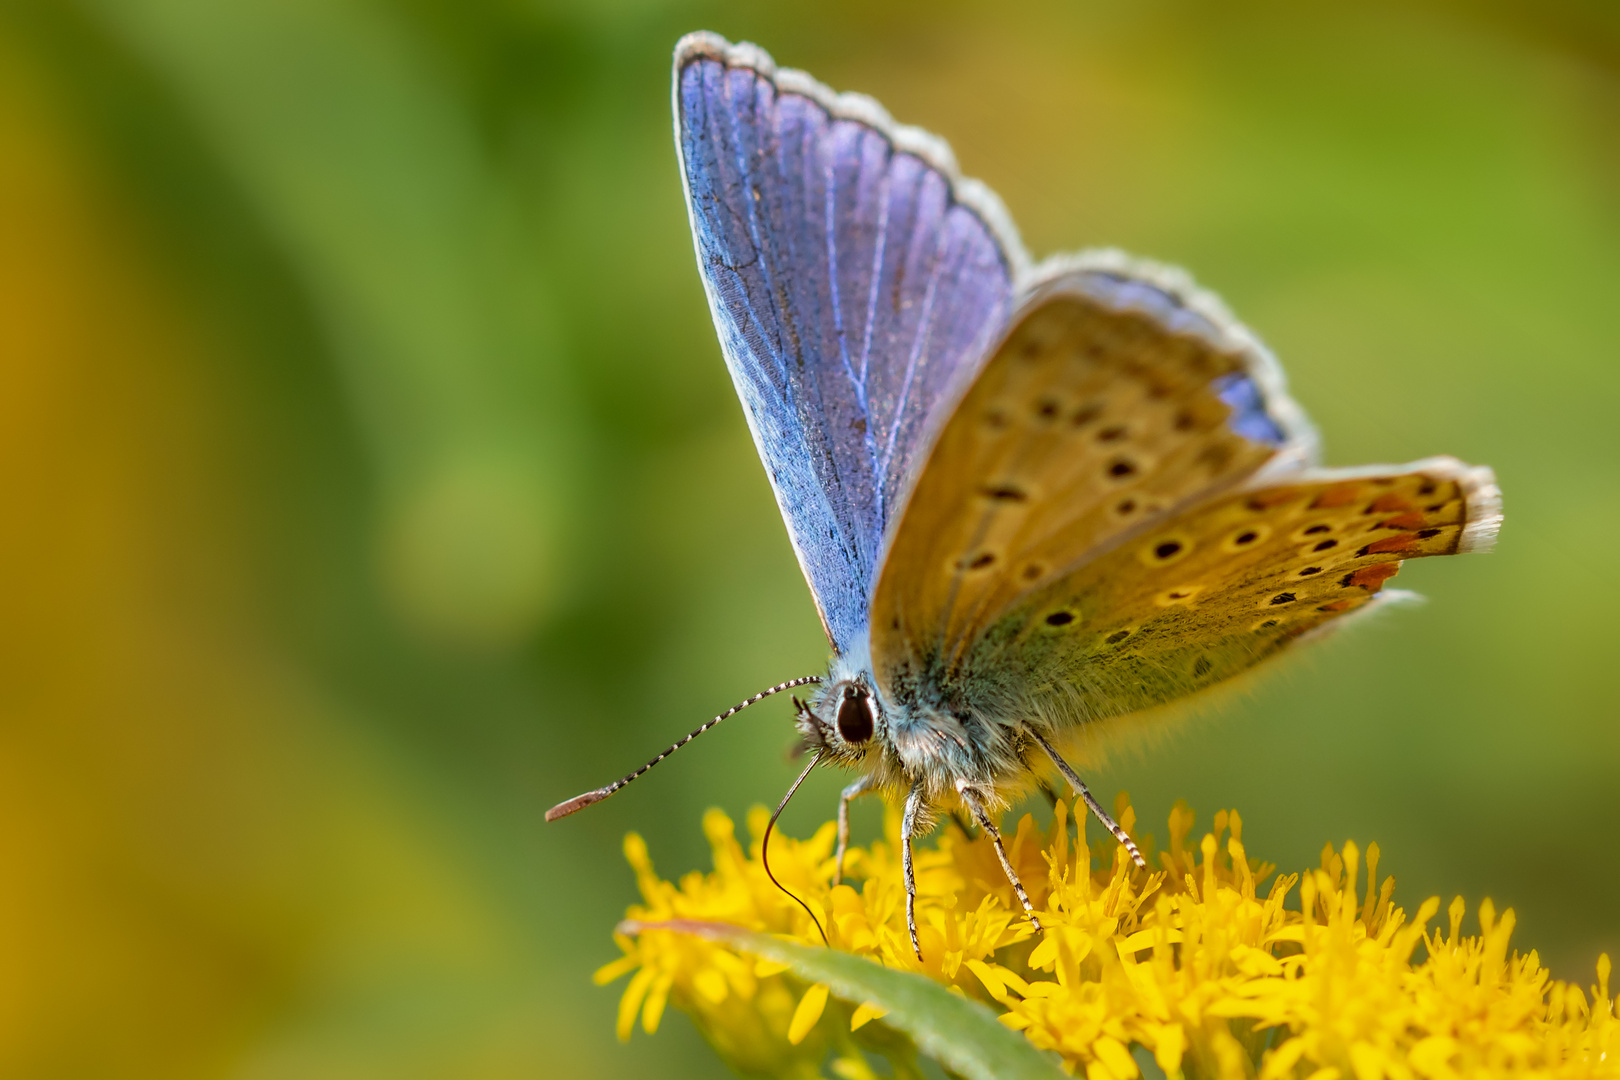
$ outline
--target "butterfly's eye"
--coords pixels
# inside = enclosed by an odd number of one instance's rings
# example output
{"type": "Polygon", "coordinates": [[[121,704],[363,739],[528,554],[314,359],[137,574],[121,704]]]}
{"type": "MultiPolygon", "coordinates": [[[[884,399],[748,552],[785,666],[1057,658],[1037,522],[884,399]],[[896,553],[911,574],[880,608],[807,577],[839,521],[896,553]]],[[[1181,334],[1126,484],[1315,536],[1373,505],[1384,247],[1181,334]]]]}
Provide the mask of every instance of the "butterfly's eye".
{"type": "Polygon", "coordinates": [[[856,686],[848,686],[845,690],[838,709],[836,721],[839,732],[845,741],[854,744],[864,743],[872,737],[874,729],[874,718],[870,694],[856,686]]]}

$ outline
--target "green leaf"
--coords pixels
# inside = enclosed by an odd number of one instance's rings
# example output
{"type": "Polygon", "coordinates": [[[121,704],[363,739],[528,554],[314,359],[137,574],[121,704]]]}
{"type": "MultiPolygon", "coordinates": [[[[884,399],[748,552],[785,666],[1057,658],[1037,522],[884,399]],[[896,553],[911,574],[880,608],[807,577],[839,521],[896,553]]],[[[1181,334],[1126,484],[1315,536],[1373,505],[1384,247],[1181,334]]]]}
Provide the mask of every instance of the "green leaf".
{"type": "Polygon", "coordinates": [[[665,930],[697,936],[789,966],[803,980],[827,985],[833,995],[854,1003],[870,1002],[889,1011],[882,1022],[910,1034],[922,1051],[953,1072],[970,1080],[1070,1080],[1056,1064],[1019,1034],[1002,1024],[988,1007],[952,992],[922,975],[886,968],[860,957],[827,948],[804,946],[727,924],[682,920],[648,923],[629,921],[620,924],[619,931],[631,935],[651,930],[665,930]]]}

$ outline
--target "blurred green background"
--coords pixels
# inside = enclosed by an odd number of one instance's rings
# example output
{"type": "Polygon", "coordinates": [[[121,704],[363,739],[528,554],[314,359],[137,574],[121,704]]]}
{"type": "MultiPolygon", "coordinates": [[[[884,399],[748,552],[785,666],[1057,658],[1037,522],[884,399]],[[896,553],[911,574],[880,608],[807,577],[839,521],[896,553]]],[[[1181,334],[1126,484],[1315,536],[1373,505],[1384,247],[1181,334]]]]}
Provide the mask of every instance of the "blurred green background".
{"type": "MultiPolygon", "coordinates": [[[[682,1018],[623,1047],[611,1036],[617,991],[589,985],[633,888],[619,839],[638,828],[667,876],[708,865],[699,812],[775,800],[791,778],[787,704],[761,705],[601,807],[548,828],[546,806],[618,775],[726,705],[778,680],[822,669],[826,648],[720,359],[695,269],[670,138],[668,54],[679,33],[700,27],[747,39],[952,140],[965,169],[1001,191],[1035,254],[1109,243],[1189,267],[1277,349],[1337,465],[1449,452],[1499,469],[1509,513],[1498,554],[1410,566],[1399,581],[1433,601],[1316,649],[1212,721],[1092,771],[1097,790],[1130,789],[1150,832],[1175,800],[1242,810],[1251,851],[1295,868],[1332,840],[1378,840],[1408,908],[1433,892],[1497,900],[1559,976],[1589,982],[1598,950],[1620,951],[1620,719],[1614,686],[1620,498],[1620,9],[1605,0],[1359,2],[682,2],[678,0],[0,0],[0,1042],[0,1074],[23,1077],[712,1077],[721,1068],[682,1018]]],[[[810,782],[785,819],[799,833],[829,816],[839,777],[810,782]]]]}

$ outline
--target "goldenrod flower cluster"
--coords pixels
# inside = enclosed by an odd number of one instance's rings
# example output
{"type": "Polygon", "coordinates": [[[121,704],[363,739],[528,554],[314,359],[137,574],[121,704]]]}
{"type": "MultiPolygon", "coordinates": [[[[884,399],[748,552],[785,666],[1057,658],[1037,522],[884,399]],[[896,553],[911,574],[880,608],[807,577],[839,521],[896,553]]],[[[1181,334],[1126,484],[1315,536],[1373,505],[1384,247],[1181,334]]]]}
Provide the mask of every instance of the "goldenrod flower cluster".
{"type": "MultiPolygon", "coordinates": [[[[1430,898],[1410,917],[1392,902],[1393,879],[1377,877],[1378,847],[1369,845],[1364,863],[1356,845],[1324,849],[1320,868],[1267,881],[1274,868],[1246,856],[1239,814],[1222,812],[1198,845],[1187,845],[1194,815],[1182,805],[1171,812],[1168,847],[1148,856],[1154,872],[1139,870],[1111,843],[1112,863],[1096,868],[1082,828],[1071,834],[1069,807],[1060,801],[1046,835],[1025,815],[1007,847],[1046,928],[1038,934],[1020,914],[989,840],[947,827],[934,848],[918,850],[918,920],[924,961],[915,959],[905,928],[897,823],[891,815],[888,840],[849,852],[845,883],[832,887],[833,824],[803,842],[773,835],[770,864],[780,880],[820,914],[832,946],[891,967],[919,971],[1000,1011],[1002,1021],[1092,1080],[1128,1080],[1151,1058],[1166,1075],[1234,1080],[1455,1080],[1512,1075],[1555,1078],[1620,1077],[1620,1034],[1604,955],[1591,991],[1551,979],[1535,955],[1510,951],[1514,913],[1480,905],[1477,935],[1464,935],[1461,897],[1448,906],[1446,925],[1430,927],[1441,903],[1430,898]]],[[[887,1058],[896,1077],[916,1076],[912,1046],[873,1006],[829,1000],[826,987],[801,983],[782,967],[685,934],[653,930],[617,939],[624,956],[596,972],[599,984],[632,974],[619,1006],[619,1036],[628,1039],[637,1017],[653,1033],[669,1002],[688,1014],[723,1058],[746,1075],[818,1078],[825,1063],[843,1080],[874,1078],[870,1056],[887,1058]]],[[[758,807],[749,815],[750,849],[744,851],[727,816],[713,809],[704,818],[715,870],[671,883],[658,878],[639,835],[624,844],[645,901],[628,912],[640,924],[675,919],[723,922],[819,945],[821,937],[805,911],[768,881],[758,857],[767,814],[758,807]]],[[[1122,805],[1121,823],[1133,827],[1132,810],[1122,805]]]]}

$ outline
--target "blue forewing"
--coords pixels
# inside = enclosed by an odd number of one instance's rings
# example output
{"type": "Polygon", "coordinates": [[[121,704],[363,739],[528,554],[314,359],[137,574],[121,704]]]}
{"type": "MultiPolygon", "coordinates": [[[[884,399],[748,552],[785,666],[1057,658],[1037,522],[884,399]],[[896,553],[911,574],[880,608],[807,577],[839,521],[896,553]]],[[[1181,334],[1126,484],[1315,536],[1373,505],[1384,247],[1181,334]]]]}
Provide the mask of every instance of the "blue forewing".
{"type": "Polygon", "coordinates": [[[886,526],[901,504],[934,410],[982,357],[1006,323],[1021,255],[994,197],[970,181],[958,180],[944,145],[909,129],[896,128],[868,98],[836,97],[798,72],[777,72],[764,53],[695,34],[677,48],[675,78],[676,135],[698,260],[727,362],[791,537],[834,648],[844,653],[866,628],[870,594],[886,526]]]}

